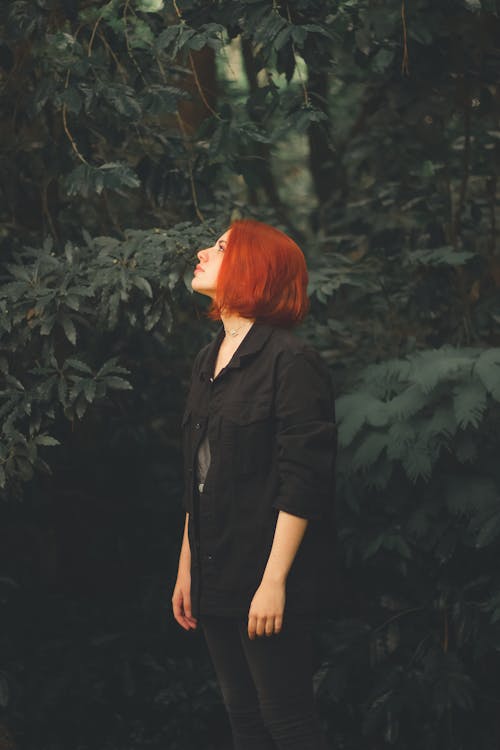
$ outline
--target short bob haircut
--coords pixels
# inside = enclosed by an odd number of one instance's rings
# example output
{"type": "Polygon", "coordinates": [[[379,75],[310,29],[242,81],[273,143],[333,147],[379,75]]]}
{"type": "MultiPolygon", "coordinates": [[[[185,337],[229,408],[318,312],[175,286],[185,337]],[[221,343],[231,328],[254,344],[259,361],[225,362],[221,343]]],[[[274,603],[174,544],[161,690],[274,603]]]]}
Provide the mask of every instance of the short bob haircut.
{"type": "Polygon", "coordinates": [[[236,313],[244,317],[280,326],[289,327],[296,325],[305,317],[309,309],[309,300],[307,294],[308,274],[304,254],[297,244],[285,233],[263,222],[248,218],[235,220],[231,225],[222,263],[219,270],[216,293],[207,314],[210,319],[220,320],[221,312],[236,313]]]}

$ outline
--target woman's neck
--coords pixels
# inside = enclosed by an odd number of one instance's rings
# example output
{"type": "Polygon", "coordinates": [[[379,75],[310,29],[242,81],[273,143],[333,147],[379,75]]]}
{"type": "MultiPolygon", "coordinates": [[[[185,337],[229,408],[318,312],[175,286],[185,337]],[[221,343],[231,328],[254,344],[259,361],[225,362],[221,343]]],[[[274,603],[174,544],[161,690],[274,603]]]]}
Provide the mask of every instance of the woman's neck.
{"type": "Polygon", "coordinates": [[[221,314],[221,318],[226,334],[226,338],[238,340],[247,333],[255,320],[254,318],[246,318],[237,314],[226,314],[221,314]]]}

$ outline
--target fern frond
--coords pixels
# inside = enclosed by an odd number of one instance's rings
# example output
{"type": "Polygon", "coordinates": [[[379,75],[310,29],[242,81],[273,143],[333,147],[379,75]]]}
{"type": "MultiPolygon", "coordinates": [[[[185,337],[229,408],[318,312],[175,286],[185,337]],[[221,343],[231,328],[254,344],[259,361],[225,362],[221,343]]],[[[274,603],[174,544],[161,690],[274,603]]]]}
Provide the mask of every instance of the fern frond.
{"type": "Polygon", "coordinates": [[[481,353],[475,365],[474,370],[486,389],[493,397],[496,401],[500,401],[500,348],[491,348],[481,353]]]}
{"type": "Polygon", "coordinates": [[[464,354],[463,350],[445,346],[439,349],[432,350],[416,353],[412,359],[413,366],[411,378],[412,382],[420,386],[424,393],[429,393],[436,387],[438,383],[455,377],[460,372],[471,372],[473,364],[473,359],[470,353],[464,354]]]}
{"type": "Polygon", "coordinates": [[[486,399],[487,393],[485,388],[479,380],[472,380],[457,384],[453,390],[453,405],[454,411],[458,425],[463,429],[469,425],[478,427],[482,419],[486,406],[486,399]]]}

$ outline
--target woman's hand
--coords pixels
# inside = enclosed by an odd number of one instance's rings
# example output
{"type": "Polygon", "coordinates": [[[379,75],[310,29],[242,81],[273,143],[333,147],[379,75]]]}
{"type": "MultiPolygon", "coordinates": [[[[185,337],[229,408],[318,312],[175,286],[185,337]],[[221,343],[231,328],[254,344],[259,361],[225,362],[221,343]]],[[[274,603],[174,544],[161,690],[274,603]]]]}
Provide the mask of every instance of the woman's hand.
{"type": "Polygon", "coordinates": [[[178,573],[177,579],[172,596],[172,603],[174,618],[183,628],[187,630],[197,627],[197,619],[192,617],[191,604],[191,576],[189,571],[183,571],[178,573]]]}
{"type": "Polygon", "coordinates": [[[286,597],[286,586],[285,581],[274,581],[264,578],[259,587],[255,593],[250,606],[248,617],[248,634],[251,641],[257,636],[277,634],[281,631],[286,597]]]}

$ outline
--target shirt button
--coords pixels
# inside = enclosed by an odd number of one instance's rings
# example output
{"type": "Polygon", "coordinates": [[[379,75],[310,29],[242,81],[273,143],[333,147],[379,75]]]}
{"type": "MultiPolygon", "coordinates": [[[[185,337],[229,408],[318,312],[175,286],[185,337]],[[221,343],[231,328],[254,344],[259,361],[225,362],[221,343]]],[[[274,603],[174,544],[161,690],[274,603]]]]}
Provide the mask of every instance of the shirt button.
{"type": "Polygon", "coordinates": [[[201,427],[201,425],[198,421],[194,426],[196,430],[199,430],[201,427]]]}
{"type": "Polygon", "coordinates": [[[198,490],[201,494],[203,491],[204,487],[204,483],[199,483],[198,486],[198,490]]]}

